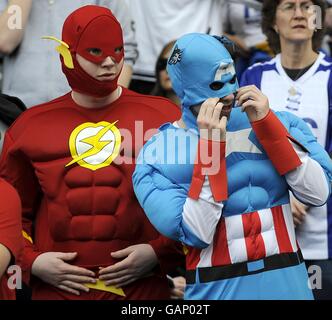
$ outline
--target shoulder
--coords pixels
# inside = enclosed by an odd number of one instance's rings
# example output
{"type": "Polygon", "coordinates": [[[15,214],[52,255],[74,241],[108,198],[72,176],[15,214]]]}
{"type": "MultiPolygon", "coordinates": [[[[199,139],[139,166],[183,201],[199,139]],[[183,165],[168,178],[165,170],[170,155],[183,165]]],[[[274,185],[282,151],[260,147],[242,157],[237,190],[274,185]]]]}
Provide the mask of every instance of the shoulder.
{"type": "Polygon", "coordinates": [[[300,130],[307,135],[313,136],[311,131],[307,124],[306,125],[305,121],[300,118],[292,113],[285,111],[281,111],[279,112],[275,112],[275,113],[280,120],[289,131],[296,129],[300,130]]]}
{"type": "Polygon", "coordinates": [[[254,84],[258,85],[260,84],[263,73],[266,72],[273,70],[277,71],[276,66],[276,58],[274,58],[269,61],[262,63],[257,63],[249,67],[243,74],[241,80],[241,84],[254,84]]]}
{"type": "Polygon", "coordinates": [[[319,58],[319,64],[315,72],[316,74],[320,72],[329,72],[330,74],[328,79],[330,83],[331,82],[331,78],[332,62],[332,58],[321,52],[319,55],[318,60],[319,58]]]}
{"type": "Polygon", "coordinates": [[[311,130],[304,120],[289,112],[276,112],[276,114],[280,120],[286,128],[291,136],[299,142],[308,150],[312,153],[312,152],[316,153],[323,152],[324,148],[318,144],[317,139],[313,134],[311,130]]]}
{"type": "Polygon", "coordinates": [[[246,71],[252,73],[260,73],[271,70],[275,70],[277,58],[276,57],[266,62],[260,63],[256,63],[249,67],[246,71]]]}
{"type": "Polygon", "coordinates": [[[49,102],[37,105],[30,108],[21,113],[21,115],[16,119],[12,125],[8,130],[9,135],[14,135],[14,136],[23,130],[26,126],[31,125],[32,125],[31,121],[32,121],[41,115],[45,115],[51,111],[58,108],[66,102],[69,98],[69,94],[66,94],[49,102]]]}

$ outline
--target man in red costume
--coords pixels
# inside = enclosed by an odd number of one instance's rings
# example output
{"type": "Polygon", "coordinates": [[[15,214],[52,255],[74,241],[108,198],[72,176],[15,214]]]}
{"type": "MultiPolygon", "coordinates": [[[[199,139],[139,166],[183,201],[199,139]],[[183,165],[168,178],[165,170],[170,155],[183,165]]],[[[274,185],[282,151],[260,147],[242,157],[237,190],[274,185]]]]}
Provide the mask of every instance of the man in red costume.
{"type": "Polygon", "coordinates": [[[14,263],[19,256],[23,245],[21,233],[21,221],[20,217],[21,209],[20,200],[15,189],[4,180],[0,179],[0,300],[15,300],[15,289],[8,286],[8,276],[6,273],[7,268],[10,263],[14,263]]]}
{"type": "Polygon", "coordinates": [[[170,296],[165,273],[178,260],[179,245],[159,235],[148,221],[134,194],[131,180],[135,164],[133,158],[144,142],[134,136],[136,122],[143,121],[144,131],[159,127],[163,122],[175,120],[180,115],[177,107],[165,99],[140,95],[119,86],[117,81],[123,65],[124,56],[121,26],[109,9],[96,6],[85,6],[73,12],[66,20],[63,27],[62,40],[48,37],[61,43],[57,49],[61,56],[62,68],[72,89],[69,93],[48,103],[27,110],[6,133],[0,168],[1,175],[15,186],[21,197],[23,209],[23,232],[25,243],[22,265],[27,274],[31,275],[32,299],[165,299],[170,296]],[[125,132],[132,132],[132,139],[121,139],[125,132]]]}

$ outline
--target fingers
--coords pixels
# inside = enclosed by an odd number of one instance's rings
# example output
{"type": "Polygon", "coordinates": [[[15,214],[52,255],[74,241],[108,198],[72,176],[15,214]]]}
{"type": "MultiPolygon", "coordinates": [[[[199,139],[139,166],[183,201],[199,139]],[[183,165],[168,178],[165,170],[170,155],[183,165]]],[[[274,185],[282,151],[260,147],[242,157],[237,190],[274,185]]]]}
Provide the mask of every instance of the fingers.
{"type": "Polygon", "coordinates": [[[61,286],[66,287],[66,288],[75,292],[75,290],[77,294],[77,291],[79,296],[80,292],[80,291],[87,292],[89,292],[89,288],[85,286],[82,284],[77,283],[72,281],[67,280],[63,280],[59,286],[59,287],[61,286]]]}
{"type": "Polygon", "coordinates": [[[210,103],[208,104],[207,105],[207,106],[205,110],[205,118],[207,119],[211,119],[213,115],[214,111],[214,109],[216,106],[216,104],[210,103]]]}
{"type": "Polygon", "coordinates": [[[95,273],[90,270],[86,269],[81,267],[75,266],[65,263],[62,271],[66,274],[70,274],[74,275],[91,277],[95,277],[95,273]]]}
{"type": "Polygon", "coordinates": [[[296,199],[293,197],[291,197],[291,207],[293,218],[293,219],[295,226],[297,226],[303,223],[306,217],[308,207],[300,202],[296,199]]]}
{"type": "Polygon", "coordinates": [[[292,209],[293,209],[292,213],[293,215],[293,219],[295,226],[297,226],[303,223],[305,219],[306,213],[305,211],[304,213],[299,211],[294,210],[294,206],[292,209]]]}
{"type": "Polygon", "coordinates": [[[71,288],[64,285],[59,285],[58,288],[69,293],[79,296],[80,294],[81,293],[77,290],[71,289],[71,288]]]}
{"type": "Polygon", "coordinates": [[[252,85],[253,86],[246,86],[239,89],[236,98],[238,105],[242,107],[242,112],[246,112],[248,117],[251,122],[257,121],[263,119],[268,113],[270,109],[268,99],[256,86],[252,85]]]}
{"type": "Polygon", "coordinates": [[[226,116],[223,116],[220,121],[219,124],[219,128],[222,130],[226,130],[227,122],[228,120],[226,116]]]}
{"type": "Polygon", "coordinates": [[[77,252],[67,253],[61,252],[57,252],[56,255],[56,257],[64,261],[70,261],[76,258],[77,254],[77,252]]]}
{"type": "Polygon", "coordinates": [[[199,113],[198,117],[202,118],[207,116],[207,111],[212,117],[213,109],[211,108],[214,108],[218,102],[219,100],[219,98],[210,98],[208,99],[202,103],[199,113]]]}
{"type": "Polygon", "coordinates": [[[78,283],[96,283],[96,279],[89,277],[83,276],[79,276],[71,274],[68,274],[64,276],[64,279],[67,280],[72,281],[78,283]]]}
{"type": "Polygon", "coordinates": [[[129,254],[133,252],[133,249],[131,247],[127,247],[127,248],[113,252],[111,254],[112,257],[118,259],[127,257],[129,254]]]}
{"type": "Polygon", "coordinates": [[[134,275],[127,275],[122,277],[121,277],[107,281],[105,281],[105,285],[108,286],[112,285],[118,287],[123,287],[137,280],[139,278],[132,276],[134,275]]]}
{"type": "Polygon", "coordinates": [[[110,280],[122,277],[126,275],[128,275],[128,269],[126,269],[116,272],[109,272],[100,276],[99,275],[99,279],[104,281],[105,280],[110,280]]]}
{"type": "Polygon", "coordinates": [[[307,213],[307,209],[309,208],[305,205],[297,201],[295,201],[294,200],[292,209],[296,212],[301,213],[299,214],[306,215],[307,213]]]}
{"type": "Polygon", "coordinates": [[[184,291],[177,289],[173,289],[171,292],[171,299],[183,299],[184,295],[184,291]]]}
{"type": "Polygon", "coordinates": [[[218,102],[216,106],[213,109],[212,119],[214,123],[219,123],[220,120],[220,116],[223,106],[224,105],[220,102],[218,102]]]}
{"type": "Polygon", "coordinates": [[[242,104],[241,109],[242,113],[243,112],[249,107],[257,107],[257,109],[260,105],[260,103],[254,100],[250,100],[252,99],[248,100],[242,104]]]}
{"type": "Polygon", "coordinates": [[[257,100],[261,97],[255,92],[251,91],[247,91],[237,96],[238,104],[238,105],[242,106],[247,100],[257,100]]]}
{"type": "Polygon", "coordinates": [[[254,85],[250,85],[248,86],[244,86],[238,89],[236,98],[238,99],[238,97],[250,91],[253,92],[260,93],[260,90],[254,85]]]}
{"type": "Polygon", "coordinates": [[[297,218],[298,217],[293,216],[293,221],[295,226],[298,226],[303,222],[297,218]]]}
{"type": "Polygon", "coordinates": [[[110,273],[119,272],[129,268],[130,264],[130,260],[129,262],[128,259],[125,259],[115,264],[108,267],[104,268],[99,271],[99,275],[104,275],[110,273]]]}

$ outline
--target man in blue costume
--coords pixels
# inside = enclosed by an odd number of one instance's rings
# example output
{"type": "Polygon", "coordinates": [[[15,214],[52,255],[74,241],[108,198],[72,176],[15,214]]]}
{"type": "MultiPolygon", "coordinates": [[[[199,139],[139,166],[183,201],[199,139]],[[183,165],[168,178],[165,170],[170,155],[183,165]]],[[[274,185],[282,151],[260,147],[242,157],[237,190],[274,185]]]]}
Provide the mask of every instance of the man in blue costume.
{"type": "Polygon", "coordinates": [[[254,86],[238,87],[233,61],[225,46],[226,38],[194,33],[181,37],[175,45],[167,67],[174,89],[182,103],[182,118],[173,124],[168,123],[161,127],[159,133],[150,139],[141,152],[133,177],[135,192],[150,221],[162,233],[185,244],[188,249],[185,299],[312,299],[312,293],[308,285],[308,277],[301,253],[296,241],[292,216],[289,203],[289,189],[301,202],[316,206],[322,206],[328,199],[332,177],[332,165],[329,156],[317,142],[304,122],[290,113],[274,113],[269,107],[268,99],[254,86]]]}

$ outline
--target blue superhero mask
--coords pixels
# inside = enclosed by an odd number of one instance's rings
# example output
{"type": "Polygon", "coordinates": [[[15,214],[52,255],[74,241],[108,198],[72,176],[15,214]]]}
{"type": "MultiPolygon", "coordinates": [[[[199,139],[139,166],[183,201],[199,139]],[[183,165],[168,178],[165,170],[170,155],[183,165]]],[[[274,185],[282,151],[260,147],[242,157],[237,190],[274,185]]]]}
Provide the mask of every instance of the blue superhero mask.
{"type": "Polygon", "coordinates": [[[182,115],[187,127],[197,129],[197,123],[196,118],[190,109],[191,106],[203,103],[207,98],[216,97],[222,98],[237,91],[239,87],[235,71],[234,63],[229,53],[223,44],[224,38],[197,33],[192,33],[183,36],[175,43],[172,53],[168,61],[167,68],[172,84],[173,88],[177,95],[181,99],[182,109],[182,115]]]}

